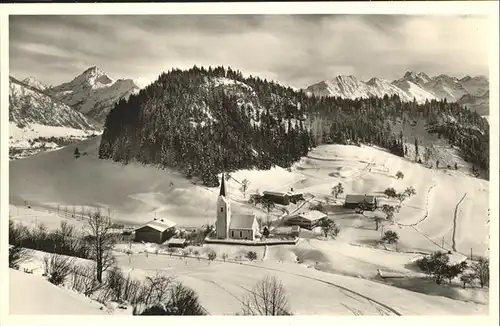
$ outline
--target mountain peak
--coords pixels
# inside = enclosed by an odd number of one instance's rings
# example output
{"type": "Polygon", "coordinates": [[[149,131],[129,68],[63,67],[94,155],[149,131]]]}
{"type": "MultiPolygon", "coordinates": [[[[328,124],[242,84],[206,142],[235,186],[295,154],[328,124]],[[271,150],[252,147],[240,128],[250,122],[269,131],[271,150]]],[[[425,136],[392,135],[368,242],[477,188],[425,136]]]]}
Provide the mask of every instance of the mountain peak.
{"type": "Polygon", "coordinates": [[[406,79],[413,79],[417,78],[417,74],[413,71],[409,70],[411,71],[406,71],[406,73],[405,73],[403,78],[406,79]]]}
{"type": "Polygon", "coordinates": [[[41,90],[43,90],[47,88],[47,86],[33,76],[30,76],[22,80],[23,83],[34,88],[41,90]]]}
{"type": "Polygon", "coordinates": [[[96,66],[91,66],[82,73],[84,75],[97,75],[104,74],[104,73],[101,69],[96,66]]]}

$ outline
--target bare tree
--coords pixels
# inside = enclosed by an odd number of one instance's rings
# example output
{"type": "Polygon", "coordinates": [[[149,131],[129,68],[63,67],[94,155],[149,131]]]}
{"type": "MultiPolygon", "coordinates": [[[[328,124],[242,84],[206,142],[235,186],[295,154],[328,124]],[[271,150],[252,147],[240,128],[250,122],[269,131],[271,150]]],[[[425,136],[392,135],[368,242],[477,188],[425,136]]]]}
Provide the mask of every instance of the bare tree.
{"type": "Polygon", "coordinates": [[[245,199],[246,195],[246,192],[248,189],[250,183],[248,179],[245,178],[241,183],[240,191],[243,193],[245,199]]]}
{"type": "Polygon", "coordinates": [[[343,184],[339,183],[337,185],[332,188],[332,190],[331,194],[336,198],[338,198],[338,195],[343,194],[344,190],[342,185],[343,184]]]}
{"type": "Polygon", "coordinates": [[[289,302],[286,293],[284,286],[281,281],[275,277],[267,276],[255,285],[253,289],[249,291],[249,293],[242,301],[242,309],[244,315],[262,315],[266,316],[285,315],[291,315],[289,302]]]}
{"type": "Polygon", "coordinates": [[[474,273],[474,275],[478,280],[480,284],[481,287],[484,287],[485,285],[489,286],[489,260],[486,258],[480,257],[476,263],[472,264],[472,269],[474,273]]]}
{"type": "Polygon", "coordinates": [[[425,147],[424,152],[424,160],[425,164],[428,164],[431,157],[431,150],[427,147],[425,147]]]}
{"type": "Polygon", "coordinates": [[[414,195],[416,195],[416,191],[414,187],[411,186],[407,187],[404,191],[404,195],[405,193],[408,198],[414,195]]]}
{"type": "Polygon", "coordinates": [[[111,230],[111,222],[109,217],[102,216],[99,210],[98,212],[91,214],[86,222],[85,228],[90,244],[91,257],[96,261],[96,277],[98,281],[102,283],[102,274],[112,266],[115,262],[114,256],[112,254],[112,249],[115,243],[116,239],[111,230]]]}

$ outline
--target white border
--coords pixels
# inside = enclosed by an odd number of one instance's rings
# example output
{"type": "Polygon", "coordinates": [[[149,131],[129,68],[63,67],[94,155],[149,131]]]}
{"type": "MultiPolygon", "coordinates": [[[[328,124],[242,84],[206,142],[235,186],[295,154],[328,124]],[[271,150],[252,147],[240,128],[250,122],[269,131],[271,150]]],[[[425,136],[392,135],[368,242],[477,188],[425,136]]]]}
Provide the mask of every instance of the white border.
{"type": "MultiPolygon", "coordinates": [[[[421,326],[428,323],[435,324],[498,325],[498,283],[498,201],[498,175],[499,171],[498,152],[498,98],[499,81],[498,68],[499,56],[498,52],[499,44],[498,34],[499,26],[499,5],[497,1],[425,2],[313,2],[306,1],[301,3],[196,3],[158,4],[149,3],[133,4],[120,3],[102,4],[0,4],[1,97],[1,118],[1,191],[0,246],[1,252],[0,285],[0,325],[56,325],[60,324],[83,325],[104,322],[107,317],[51,316],[8,316],[8,272],[7,268],[8,208],[8,104],[9,49],[8,34],[8,15],[25,14],[35,15],[50,14],[96,15],[105,14],[119,15],[194,14],[400,14],[423,15],[485,15],[491,17],[490,88],[490,162],[491,250],[490,248],[492,281],[490,288],[490,317],[404,317],[404,324],[421,326]]],[[[305,324],[309,322],[331,324],[381,324],[385,326],[395,323],[399,325],[403,321],[378,317],[312,317],[297,316],[293,317],[274,317],[273,321],[266,317],[258,317],[261,324],[305,324]]],[[[140,321],[150,320],[157,323],[196,323],[196,318],[203,318],[202,324],[213,322],[219,325],[239,323],[256,323],[248,317],[152,317],[140,321]]],[[[139,320],[129,317],[113,316],[110,321],[125,325],[135,325],[139,320]]]]}

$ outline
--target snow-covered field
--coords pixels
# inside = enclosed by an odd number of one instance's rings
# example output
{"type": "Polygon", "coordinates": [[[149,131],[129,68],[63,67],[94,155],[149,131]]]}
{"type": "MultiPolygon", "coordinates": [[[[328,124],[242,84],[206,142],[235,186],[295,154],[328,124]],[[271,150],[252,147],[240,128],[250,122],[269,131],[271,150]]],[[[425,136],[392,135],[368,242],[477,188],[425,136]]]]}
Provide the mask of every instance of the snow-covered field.
{"type": "MultiPolygon", "coordinates": [[[[234,314],[241,311],[241,300],[256,283],[266,276],[275,276],[283,282],[294,314],[301,315],[457,315],[487,314],[489,306],[470,302],[458,301],[443,297],[418,293],[383,284],[375,281],[323,272],[297,264],[288,262],[278,262],[269,260],[249,262],[235,262],[232,255],[226,262],[219,260],[210,263],[204,259],[199,260],[193,257],[182,259],[176,256],[136,253],[130,257],[117,252],[118,263],[126,273],[139,280],[160,273],[174,277],[178,281],[196,290],[203,306],[211,315],[221,315],[234,314]]],[[[67,297],[65,306],[70,303],[73,307],[68,312],[81,314],[92,313],[99,304],[87,298],[83,300],[81,296],[66,289],[57,289],[41,276],[43,253],[35,252],[33,260],[20,266],[35,270],[32,275],[25,275],[21,272],[11,271],[11,311],[18,314],[53,313],[53,309],[41,303],[37,304],[35,299],[44,300],[34,296],[32,305],[25,305],[21,300],[21,291],[16,290],[27,286],[32,287],[34,292],[54,295],[57,301],[67,297]],[[62,292],[67,292],[63,297],[62,292]],[[53,290],[55,294],[49,293],[53,290]]],[[[96,309],[95,314],[104,312],[96,309]]]]}
{"type": "MultiPolygon", "coordinates": [[[[413,276],[419,276],[408,264],[423,252],[430,252],[443,248],[467,255],[472,251],[474,257],[486,255],[488,247],[488,228],[489,182],[469,176],[467,170],[431,169],[373,147],[326,145],[313,150],[289,171],[279,168],[266,171],[239,171],[232,173],[227,185],[233,212],[253,212],[261,216],[267,215],[264,211],[247,203],[249,194],[264,190],[287,191],[292,189],[308,194],[311,204],[319,202],[341,203],[347,193],[382,195],[385,188],[394,187],[398,192],[411,185],[418,193],[404,202],[392,225],[385,224],[377,231],[373,220],[340,208],[330,214],[342,230],[336,240],[325,241],[307,233],[297,246],[280,246],[255,249],[260,259],[249,266],[243,264],[189,260],[187,265],[177,257],[146,255],[121,256],[120,261],[124,268],[132,268],[139,275],[160,270],[170,271],[198,292],[206,308],[213,314],[235,313],[240,305],[234,296],[238,297],[267,273],[277,274],[291,294],[295,314],[377,314],[378,309],[365,299],[354,298],[336,285],[341,285],[391,307],[401,314],[457,314],[487,313],[487,305],[450,299],[436,295],[425,295],[376,282],[378,269],[413,276]],[[378,243],[382,232],[390,229],[399,233],[398,252],[381,249],[378,243]],[[330,195],[332,186],[341,182],[345,192],[336,200],[330,195]],[[240,183],[245,178],[251,182],[245,196],[240,190],[240,183]],[[395,178],[396,171],[402,171],[406,177],[399,180],[395,178]]],[[[44,212],[42,208],[61,206],[91,206],[111,209],[114,222],[137,225],[153,218],[163,216],[183,226],[198,226],[215,221],[215,205],[218,189],[196,185],[176,173],[132,163],[126,166],[97,158],[99,136],[54,152],[46,153],[10,163],[10,190],[11,218],[25,223],[40,222],[58,226],[62,217],[44,212]],[[89,154],[76,159],[72,156],[75,146],[89,154]],[[22,209],[16,214],[16,210],[27,200],[33,214],[22,209]]],[[[214,246],[219,256],[224,252],[233,257],[251,249],[220,245],[214,246]]],[[[464,293],[452,294],[454,298],[484,302],[486,296],[464,289],[464,293]]],[[[296,209],[308,210],[309,202],[296,209]]],[[[276,210],[273,215],[280,216],[284,211],[276,210]]]]}
{"type": "Polygon", "coordinates": [[[61,148],[61,146],[54,142],[47,141],[46,139],[55,138],[69,142],[77,142],[85,139],[91,136],[101,134],[97,131],[78,129],[66,127],[50,126],[34,123],[22,128],[18,127],[15,123],[11,122],[9,124],[9,148],[12,154],[10,159],[20,159],[41,152],[55,150],[61,148]]]}

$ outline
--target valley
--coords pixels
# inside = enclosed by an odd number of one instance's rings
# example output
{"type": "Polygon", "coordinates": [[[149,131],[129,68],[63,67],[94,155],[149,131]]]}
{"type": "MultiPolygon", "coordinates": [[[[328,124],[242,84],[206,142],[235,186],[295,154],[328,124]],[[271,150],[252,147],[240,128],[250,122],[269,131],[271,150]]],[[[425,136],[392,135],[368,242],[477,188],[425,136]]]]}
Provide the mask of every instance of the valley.
{"type": "MultiPolygon", "coordinates": [[[[295,245],[193,243],[173,254],[168,245],[122,239],[111,249],[118,268],[134,279],[145,281],[158,274],[167,275],[196,291],[207,315],[241,314],[242,299],[254,284],[269,274],[281,280],[290,295],[293,315],[391,315],[488,314],[489,289],[475,285],[462,289],[459,276],[444,285],[437,284],[416,266],[415,261],[441,250],[454,262],[472,264],[489,255],[489,215],[488,147],[489,125],[477,114],[455,103],[459,98],[476,96],[484,90],[484,79],[432,77],[410,72],[392,84],[375,77],[366,83],[342,76],[300,91],[255,77],[246,78],[232,68],[194,68],[184,71],[176,69],[161,74],[154,83],[142,89],[132,80],[113,80],[97,67],[91,67],[68,83],[50,88],[30,77],[21,82],[11,77],[9,193],[9,220],[30,229],[54,232],[64,222],[79,230],[85,230],[90,215],[97,212],[110,217],[116,234],[129,233],[157,218],[173,222],[178,230],[202,230],[215,224],[221,172],[225,174],[226,198],[233,214],[253,215],[274,232],[291,217],[320,208],[340,231],[334,237],[323,237],[322,228],[301,229],[295,245]],[[298,203],[269,205],[251,203],[249,199],[266,191],[304,194],[298,203]],[[375,196],[380,208],[374,212],[357,212],[342,206],[350,194],[375,196]],[[398,200],[386,194],[389,187],[400,193],[411,186],[414,193],[404,198],[390,219],[381,208],[398,205],[398,200]],[[394,244],[382,239],[390,231],[399,237],[394,244]],[[335,196],[331,191],[341,183],[343,191],[335,196]],[[246,259],[251,251],[257,258],[246,259]],[[442,85],[454,84],[453,90],[442,85]],[[211,252],[217,258],[208,260],[211,252]]],[[[64,302],[64,290],[39,284],[44,268],[44,252],[33,250],[30,259],[11,272],[14,287],[25,281],[64,302]]],[[[132,305],[92,297],[90,307],[75,310],[84,313],[132,314],[132,305]]],[[[15,290],[10,293],[15,313],[31,313],[15,290]]],[[[71,299],[75,308],[82,298],[72,292],[71,299]]],[[[82,256],[78,263],[89,264],[82,256]]]]}

